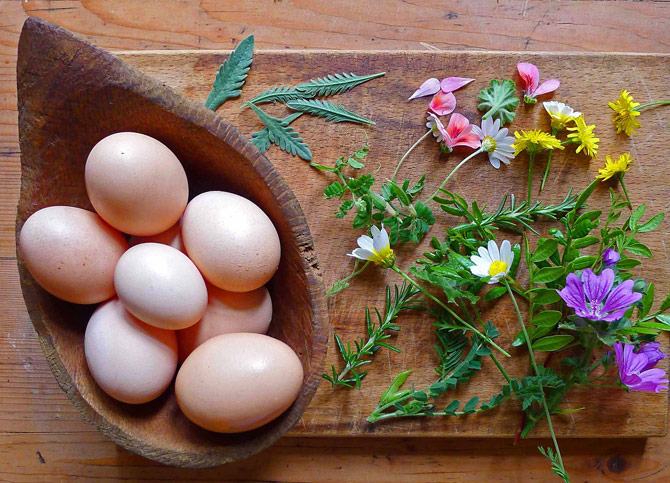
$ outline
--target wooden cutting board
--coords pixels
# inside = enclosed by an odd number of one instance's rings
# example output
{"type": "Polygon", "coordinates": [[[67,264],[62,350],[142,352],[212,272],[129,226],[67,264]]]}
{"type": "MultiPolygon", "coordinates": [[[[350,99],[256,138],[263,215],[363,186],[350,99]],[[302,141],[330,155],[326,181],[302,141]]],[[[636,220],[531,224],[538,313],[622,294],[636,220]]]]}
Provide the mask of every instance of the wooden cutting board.
{"type": "MultiPolygon", "coordinates": [[[[317,162],[327,164],[356,150],[367,138],[371,150],[366,164],[380,181],[389,177],[398,159],[425,131],[425,111],[429,98],[407,102],[408,95],[428,77],[460,76],[477,78],[471,85],[457,92],[458,111],[477,123],[476,95],[492,78],[515,77],[515,64],[521,60],[538,64],[542,79],[558,77],[563,84],[552,99],[566,102],[585,114],[589,124],[595,123],[600,141],[600,159],[590,162],[585,156],[558,152],[554,157],[552,175],[541,198],[548,202],[561,200],[570,186],[581,189],[593,179],[606,156],[629,152],[636,160],[625,180],[634,203],[646,202],[652,212],[670,211],[669,167],[667,160],[670,108],[646,110],[640,118],[643,126],[633,138],[615,134],[607,101],[616,99],[621,88],[631,89],[641,103],[665,98],[670,80],[670,55],[462,53],[420,52],[301,52],[267,51],[257,53],[241,98],[227,102],[217,112],[247,135],[263,127],[251,110],[238,110],[241,103],[274,84],[293,85],[314,77],[343,72],[362,74],[386,71],[386,76],[370,82],[332,100],[378,123],[373,127],[331,123],[305,116],[292,123],[310,147],[317,162]]],[[[381,350],[370,365],[361,389],[333,388],[324,380],[310,406],[290,435],[359,435],[505,437],[514,435],[519,425],[520,409],[515,402],[486,414],[459,418],[394,420],[372,426],[364,421],[397,373],[415,368],[411,381],[420,387],[432,381],[436,357],[432,348],[435,341],[430,318],[419,313],[400,317],[401,331],[394,340],[402,354],[381,350]]],[[[587,407],[583,411],[555,418],[560,435],[572,437],[636,437],[666,434],[668,395],[603,390],[573,391],[565,400],[565,408],[587,407]]],[[[344,255],[356,246],[357,232],[352,229],[350,219],[334,219],[337,202],[323,200],[322,188],[332,181],[330,174],[321,172],[274,146],[266,153],[293,189],[307,217],[326,286],[350,273],[353,261],[344,255]]],[[[118,52],[118,56],[196,101],[205,101],[216,71],[228,54],[224,52],[118,52]]],[[[448,187],[465,197],[497,205],[505,193],[513,192],[524,198],[527,176],[527,156],[522,155],[509,166],[495,171],[482,155],[467,165],[453,178],[448,187]]],[[[397,274],[371,268],[347,290],[329,300],[331,327],[346,341],[364,336],[364,306],[383,306],[385,282],[399,282],[397,274]]],[[[415,179],[428,172],[426,192],[430,194],[463,155],[457,152],[445,156],[430,138],[411,154],[398,176],[415,179]]],[[[658,256],[642,266],[647,278],[656,282],[658,298],[670,290],[670,265],[665,243],[669,241],[667,221],[661,228],[643,239],[658,256]]],[[[464,401],[475,395],[486,401],[499,388],[502,378],[490,362],[466,387],[450,396],[464,401]]],[[[502,332],[499,340],[507,349],[519,328],[509,304],[501,301],[486,311],[502,332]]],[[[540,103],[532,107],[520,106],[512,129],[549,128],[549,120],[540,103]]],[[[529,370],[524,350],[510,350],[515,357],[503,361],[511,374],[521,376],[529,370]]],[[[406,269],[426,248],[426,244],[400,250],[398,264],[406,269]]],[[[437,221],[430,234],[441,238],[445,225],[455,221],[436,211],[437,221]]],[[[608,183],[599,186],[591,205],[606,207],[608,183]]],[[[327,366],[341,367],[331,336],[327,366]]],[[[270,113],[281,118],[287,113],[285,106],[262,106],[270,113]]],[[[539,155],[534,185],[538,185],[545,158],[539,155]]],[[[540,425],[535,435],[546,435],[546,425],[540,425]]]]}

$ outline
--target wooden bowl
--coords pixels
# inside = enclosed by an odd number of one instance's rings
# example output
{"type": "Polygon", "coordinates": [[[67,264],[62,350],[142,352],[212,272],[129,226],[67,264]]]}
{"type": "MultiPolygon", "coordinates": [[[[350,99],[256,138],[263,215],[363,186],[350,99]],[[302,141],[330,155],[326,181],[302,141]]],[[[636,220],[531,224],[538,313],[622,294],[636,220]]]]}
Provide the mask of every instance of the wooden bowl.
{"type": "Polygon", "coordinates": [[[102,138],[118,131],[136,131],[155,137],[167,145],[181,160],[188,176],[191,196],[211,189],[235,192],[254,201],[270,216],[280,236],[282,251],[280,267],[268,287],[272,295],[274,315],[269,334],[289,344],[301,358],[306,378],[296,402],[276,420],[256,430],[235,435],[216,434],[197,427],[185,418],[176,404],[173,386],[155,401],[141,405],[127,405],[108,397],[95,383],[86,366],[83,340],[86,324],[95,306],[78,306],[56,299],[37,285],[17,252],[21,284],[26,306],[52,370],[61,388],[85,417],[119,445],[148,458],[171,465],[190,467],[209,467],[245,458],[271,445],[298,421],[318,386],[326,351],[327,315],[323,285],[309,230],[301,209],[291,190],[268,160],[233,127],[201,105],[188,100],[107,53],[42,20],[30,17],[24,24],[18,51],[18,100],[22,174],[16,226],[17,241],[23,223],[33,212],[50,205],[68,205],[93,210],[85,192],[84,167],[89,151],[102,138]]]}

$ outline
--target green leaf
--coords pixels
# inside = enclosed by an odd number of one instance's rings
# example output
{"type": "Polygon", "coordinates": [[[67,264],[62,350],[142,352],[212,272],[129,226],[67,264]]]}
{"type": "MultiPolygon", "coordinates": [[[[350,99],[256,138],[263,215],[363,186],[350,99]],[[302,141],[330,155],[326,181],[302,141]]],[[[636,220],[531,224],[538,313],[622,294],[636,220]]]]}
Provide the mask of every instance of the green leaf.
{"type": "Polygon", "coordinates": [[[519,98],[516,97],[516,86],[514,81],[507,79],[501,81],[494,79],[491,80],[488,88],[482,90],[477,97],[483,101],[478,104],[479,111],[487,111],[481,119],[492,117],[501,121],[501,126],[514,120],[515,115],[515,111],[519,104],[519,98]]]}
{"type": "Polygon", "coordinates": [[[577,199],[575,203],[575,211],[580,209],[588,199],[596,188],[598,180],[594,179],[580,194],[577,199]]]}
{"type": "Polygon", "coordinates": [[[215,110],[228,99],[239,96],[252,62],[254,46],[254,36],[252,35],[241,41],[229,57],[220,67],[216,75],[213,87],[205,103],[206,107],[212,110],[215,110]]]}
{"type": "Polygon", "coordinates": [[[453,400],[445,409],[445,413],[452,415],[454,415],[456,410],[457,410],[460,405],[460,401],[458,400],[453,400]]]}
{"type": "Polygon", "coordinates": [[[274,86],[257,95],[240,107],[245,107],[251,104],[259,104],[273,102],[286,102],[290,100],[303,98],[304,94],[292,87],[280,85],[278,86],[274,86]]]}
{"type": "Polygon", "coordinates": [[[564,347],[570,343],[574,338],[572,335],[563,334],[559,335],[554,335],[545,337],[540,339],[536,341],[532,344],[532,349],[538,351],[555,351],[560,349],[564,347]]]}
{"type": "Polygon", "coordinates": [[[345,189],[338,180],[334,182],[324,188],[324,197],[327,199],[331,199],[335,197],[340,197],[345,193],[345,189]]]}
{"type": "Polygon", "coordinates": [[[663,312],[670,308],[670,293],[664,300],[661,305],[660,307],[660,311],[663,312]]]}
{"type": "Polygon", "coordinates": [[[637,255],[644,256],[648,258],[652,258],[653,256],[652,252],[647,246],[640,242],[636,240],[631,240],[624,250],[629,251],[627,252],[637,255]]]}
{"type": "Polygon", "coordinates": [[[545,239],[541,241],[538,245],[538,247],[532,255],[530,260],[533,262],[543,261],[550,257],[557,249],[558,245],[558,240],[551,238],[553,239],[545,239]]]}
{"type": "Polygon", "coordinates": [[[557,302],[561,300],[561,298],[555,290],[549,289],[542,289],[535,292],[532,299],[534,304],[543,305],[549,305],[557,302]]]}
{"type": "Polygon", "coordinates": [[[289,101],[285,104],[291,109],[310,114],[336,123],[343,122],[348,122],[374,125],[375,123],[346,109],[340,104],[335,105],[333,102],[314,99],[309,100],[301,99],[289,101]]]}
{"type": "Polygon", "coordinates": [[[465,405],[462,411],[466,414],[470,414],[474,412],[476,407],[479,402],[479,398],[478,397],[474,397],[468,401],[465,405]]]}
{"type": "Polygon", "coordinates": [[[538,326],[553,326],[557,324],[561,318],[563,314],[559,311],[553,310],[546,310],[538,314],[532,319],[532,323],[538,326]]]}
{"type": "Polygon", "coordinates": [[[329,297],[334,295],[349,287],[349,282],[342,280],[338,280],[340,281],[335,282],[330,289],[326,292],[326,296],[329,297]]]}
{"type": "Polygon", "coordinates": [[[392,383],[389,387],[382,395],[380,399],[380,404],[382,405],[387,403],[394,399],[394,397],[400,388],[404,383],[408,377],[412,373],[412,369],[399,374],[392,383]]]}
{"type": "Polygon", "coordinates": [[[593,265],[598,258],[594,256],[582,256],[575,259],[572,263],[573,269],[578,270],[584,269],[593,265]]]}
{"type": "Polygon", "coordinates": [[[641,322],[643,323],[639,323],[636,327],[641,327],[656,330],[670,331],[670,325],[662,323],[654,322],[641,322]]]}
{"type": "Polygon", "coordinates": [[[629,226],[632,231],[637,231],[638,222],[643,215],[646,209],[646,205],[642,204],[632,213],[629,219],[629,226]]]}
{"type": "MultiPolygon", "coordinates": [[[[262,152],[265,152],[270,146],[272,142],[270,140],[268,127],[261,130],[253,133],[252,134],[251,142],[262,152]]],[[[302,113],[294,113],[282,119],[281,122],[287,125],[291,123],[296,119],[302,115],[302,113]]]]}
{"type": "Polygon", "coordinates": [[[554,281],[558,279],[562,276],[564,272],[564,268],[560,266],[556,267],[546,267],[539,270],[533,277],[533,283],[549,283],[554,281]]]}
{"type": "Polygon", "coordinates": [[[591,236],[587,236],[573,240],[572,245],[573,247],[579,249],[587,247],[597,243],[600,241],[598,237],[589,235],[591,236]]]}
{"type": "Polygon", "coordinates": [[[654,318],[660,322],[667,324],[670,324],[670,315],[666,314],[659,314],[654,318]]]}
{"type": "Polygon", "coordinates": [[[659,213],[646,222],[642,225],[637,228],[637,232],[647,232],[651,231],[655,229],[660,225],[664,218],[664,213],[659,213]]]}
{"type": "Polygon", "coordinates": [[[654,296],[655,288],[653,282],[649,284],[646,292],[641,300],[642,306],[642,310],[639,318],[644,318],[649,312],[652,306],[654,300],[654,296]]]}
{"type": "Polygon", "coordinates": [[[638,260],[631,258],[622,258],[618,263],[617,261],[616,267],[621,270],[629,270],[641,264],[642,263],[638,260]]]}
{"type": "Polygon", "coordinates": [[[502,286],[498,286],[498,287],[493,288],[487,292],[483,299],[486,301],[491,301],[496,299],[500,297],[505,294],[507,290],[506,287],[502,286]]]}
{"type": "Polygon", "coordinates": [[[347,161],[350,167],[354,168],[355,169],[362,169],[364,166],[364,164],[357,160],[352,157],[349,157],[347,161]]]}
{"type": "Polygon", "coordinates": [[[268,130],[268,137],[271,142],[279,146],[282,150],[294,155],[298,155],[303,159],[309,161],[312,159],[312,154],[308,147],[303,141],[298,132],[289,126],[286,118],[280,120],[269,115],[253,104],[248,105],[258,116],[268,130]]]}
{"type": "Polygon", "coordinates": [[[321,78],[313,79],[307,82],[297,85],[295,89],[303,93],[306,97],[329,96],[346,92],[363,83],[368,81],[385,75],[385,72],[378,73],[370,75],[360,76],[350,73],[345,73],[339,74],[331,74],[321,78]]]}

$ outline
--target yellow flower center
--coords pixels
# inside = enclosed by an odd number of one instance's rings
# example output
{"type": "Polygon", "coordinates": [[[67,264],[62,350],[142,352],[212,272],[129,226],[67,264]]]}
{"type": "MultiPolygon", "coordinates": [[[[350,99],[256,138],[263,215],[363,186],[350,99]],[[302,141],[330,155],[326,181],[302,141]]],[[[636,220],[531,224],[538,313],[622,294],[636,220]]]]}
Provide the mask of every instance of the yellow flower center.
{"type": "Polygon", "coordinates": [[[496,150],[497,144],[493,137],[487,136],[483,139],[483,140],[481,145],[483,150],[486,152],[492,152],[496,150]]]}
{"type": "Polygon", "coordinates": [[[493,277],[501,273],[505,273],[508,269],[508,265],[504,262],[500,261],[493,261],[490,266],[489,270],[489,274],[492,278],[493,277]]]}
{"type": "Polygon", "coordinates": [[[381,266],[384,268],[391,268],[395,262],[396,256],[393,250],[389,247],[385,247],[379,251],[380,252],[375,251],[376,258],[377,259],[373,260],[376,264],[381,266]]]}

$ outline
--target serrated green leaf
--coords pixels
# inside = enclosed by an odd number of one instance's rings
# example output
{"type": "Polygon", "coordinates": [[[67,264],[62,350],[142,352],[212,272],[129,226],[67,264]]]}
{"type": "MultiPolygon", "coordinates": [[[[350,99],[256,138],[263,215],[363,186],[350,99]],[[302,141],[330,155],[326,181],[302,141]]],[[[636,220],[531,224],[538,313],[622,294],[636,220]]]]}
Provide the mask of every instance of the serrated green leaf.
{"type": "Polygon", "coordinates": [[[285,103],[291,109],[310,114],[336,123],[343,122],[348,122],[375,125],[374,122],[345,109],[340,103],[336,105],[329,101],[314,99],[297,99],[285,103]]]}
{"type": "Polygon", "coordinates": [[[339,74],[331,74],[321,78],[312,79],[309,81],[298,85],[294,88],[309,97],[328,96],[346,92],[363,83],[368,81],[385,75],[385,72],[368,75],[360,76],[350,73],[346,73],[339,74]]]}
{"type": "Polygon", "coordinates": [[[532,320],[532,323],[538,326],[553,326],[557,324],[561,318],[563,314],[559,311],[551,310],[547,310],[537,314],[532,320]]]}
{"type": "Polygon", "coordinates": [[[256,105],[265,103],[286,102],[291,100],[304,98],[304,94],[292,87],[281,85],[277,85],[264,91],[242,105],[241,108],[245,107],[251,104],[255,104],[256,105]]]}
{"type": "Polygon", "coordinates": [[[568,345],[575,338],[571,335],[561,334],[559,335],[548,336],[535,341],[532,345],[532,349],[538,351],[555,351],[560,349],[568,345]]]}
{"type": "Polygon", "coordinates": [[[546,267],[541,269],[533,275],[533,283],[549,283],[554,281],[560,278],[564,273],[564,268],[559,266],[560,267],[546,267]]]}
{"type": "Polygon", "coordinates": [[[494,79],[491,80],[488,88],[482,90],[477,97],[483,101],[478,104],[478,109],[483,112],[486,111],[481,119],[492,117],[501,121],[502,126],[514,120],[515,115],[515,111],[519,104],[519,99],[516,95],[516,85],[514,81],[507,79],[500,81],[494,79]]]}
{"type": "MultiPolygon", "coordinates": [[[[265,152],[271,146],[272,142],[270,140],[268,127],[253,133],[252,134],[251,142],[262,152],[265,152]]],[[[294,113],[286,117],[281,120],[282,124],[288,125],[296,119],[302,115],[302,113],[294,113]]],[[[320,168],[326,168],[318,165],[314,167],[320,168]]]]}
{"type": "Polygon", "coordinates": [[[282,150],[294,155],[297,155],[308,162],[312,159],[312,154],[308,147],[303,141],[298,132],[288,125],[287,118],[279,119],[272,117],[253,104],[248,105],[257,115],[266,127],[268,131],[268,137],[271,142],[279,146],[282,150]]]}
{"type": "Polygon", "coordinates": [[[220,67],[216,75],[212,90],[211,90],[205,103],[206,107],[212,110],[216,110],[220,105],[230,98],[236,97],[241,94],[241,88],[244,84],[248,72],[253,59],[254,41],[254,36],[252,35],[241,41],[229,57],[220,67]]]}

